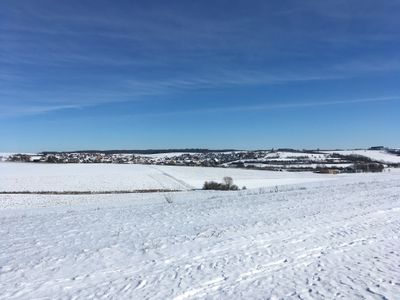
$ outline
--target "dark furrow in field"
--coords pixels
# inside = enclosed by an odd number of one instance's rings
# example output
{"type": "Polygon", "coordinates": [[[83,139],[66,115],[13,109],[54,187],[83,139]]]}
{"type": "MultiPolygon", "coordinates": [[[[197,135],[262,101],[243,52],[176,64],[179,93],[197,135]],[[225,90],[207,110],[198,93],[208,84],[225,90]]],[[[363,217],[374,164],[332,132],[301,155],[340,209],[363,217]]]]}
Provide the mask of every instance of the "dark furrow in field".
{"type": "Polygon", "coordinates": [[[138,190],[125,190],[103,191],[0,191],[0,194],[31,194],[54,195],[79,195],[100,194],[117,194],[140,193],[151,193],[174,192],[180,192],[183,190],[163,189],[142,189],[138,190]]]}

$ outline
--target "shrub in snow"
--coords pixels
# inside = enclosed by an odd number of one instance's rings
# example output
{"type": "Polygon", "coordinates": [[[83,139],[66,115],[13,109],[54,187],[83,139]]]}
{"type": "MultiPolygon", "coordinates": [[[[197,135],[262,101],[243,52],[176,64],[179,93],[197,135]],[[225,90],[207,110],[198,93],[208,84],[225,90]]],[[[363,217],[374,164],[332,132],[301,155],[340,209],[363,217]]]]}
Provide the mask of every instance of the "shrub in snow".
{"type": "Polygon", "coordinates": [[[237,190],[239,189],[238,186],[233,184],[233,179],[230,177],[224,177],[223,179],[224,183],[220,183],[213,181],[209,181],[204,183],[203,188],[205,190],[237,190]]]}

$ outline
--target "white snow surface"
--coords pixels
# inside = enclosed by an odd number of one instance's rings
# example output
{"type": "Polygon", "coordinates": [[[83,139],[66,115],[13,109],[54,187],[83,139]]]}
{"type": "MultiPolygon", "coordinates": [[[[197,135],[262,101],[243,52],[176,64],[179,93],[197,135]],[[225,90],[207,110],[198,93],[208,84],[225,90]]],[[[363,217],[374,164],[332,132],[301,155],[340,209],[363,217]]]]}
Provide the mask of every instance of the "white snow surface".
{"type": "Polygon", "coordinates": [[[7,158],[12,155],[16,154],[17,153],[5,152],[0,152],[0,157],[7,158]]]}
{"type": "Polygon", "coordinates": [[[325,160],[327,157],[327,155],[322,153],[317,153],[297,152],[277,151],[278,152],[274,152],[268,153],[265,157],[266,159],[271,160],[295,160],[302,157],[307,157],[308,159],[316,161],[317,160],[325,160]]]}
{"type": "Polygon", "coordinates": [[[189,191],[174,193],[68,196],[22,195],[0,195],[0,299],[339,299],[397,299],[400,294],[399,268],[400,264],[400,172],[393,171],[380,174],[362,174],[338,175],[335,180],[299,184],[231,192],[189,191]]]}
{"type": "Polygon", "coordinates": [[[385,163],[400,163],[400,156],[390,153],[384,150],[341,150],[337,151],[325,151],[323,152],[330,153],[337,153],[343,155],[358,155],[367,157],[373,160],[385,163]]]}
{"type": "Polygon", "coordinates": [[[136,154],[139,156],[146,157],[150,157],[156,159],[170,158],[175,157],[181,156],[185,154],[190,154],[194,155],[198,153],[186,152],[168,152],[170,153],[165,153],[147,154],[136,154]]]}
{"type": "Polygon", "coordinates": [[[150,189],[161,189],[186,190],[202,187],[205,181],[222,181],[223,177],[230,176],[239,187],[255,188],[286,184],[327,180],[334,178],[334,176],[309,173],[291,173],[223,168],[165,166],[129,164],[51,164],[29,163],[0,163],[0,191],[104,191],[150,189]]]}

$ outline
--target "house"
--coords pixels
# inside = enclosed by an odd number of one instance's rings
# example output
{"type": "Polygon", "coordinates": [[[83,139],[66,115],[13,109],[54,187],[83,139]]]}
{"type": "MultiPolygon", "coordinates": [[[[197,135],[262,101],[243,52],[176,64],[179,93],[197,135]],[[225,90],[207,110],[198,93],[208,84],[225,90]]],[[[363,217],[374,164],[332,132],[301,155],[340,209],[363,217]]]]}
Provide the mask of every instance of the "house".
{"type": "Polygon", "coordinates": [[[316,173],[325,174],[333,174],[335,175],[339,173],[339,170],[335,168],[331,168],[325,167],[327,168],[319,168],[315,171],[316,173]]]}

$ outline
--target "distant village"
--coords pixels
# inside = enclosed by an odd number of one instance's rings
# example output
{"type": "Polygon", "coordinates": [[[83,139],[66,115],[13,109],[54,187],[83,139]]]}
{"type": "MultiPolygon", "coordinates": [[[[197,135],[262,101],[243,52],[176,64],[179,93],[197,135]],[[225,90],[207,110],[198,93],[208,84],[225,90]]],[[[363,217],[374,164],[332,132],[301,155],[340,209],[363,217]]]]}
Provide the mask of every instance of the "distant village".
{"type": "Polygon", "coordinates": [[[56,163],[103,163],[126,164],[144,164],[167,165],[190,166],[198,166],[215,167],[225,163],[227,163],[239,160],[256,159],[261,157],[263,152],[253,151],[240,151],[236,152],[221,152],[193,153],[178,153],[154,154],[146,155],[118,153],[109,154],[100,152],[96,153],[89,152],[77,153],[48,153],[32,155],[26,154],[16,154],[11,156],[6,160],[16,162],[56,163]]]}
{"type": "MultiPolygon", "coordinates": [[[[109,151],[99,152],[64,152],[32,154],[14,154],[6,158],[6,161],[13,162],[48,163],[58,163],[62,164],[73,163],[89,164],[94,163],[125,164],[140,164],[186,166],[219,167],[239,168],[278,171],[307,171],[332,174],[343,173],[366,172],[381,172],[388,167],[400,167],[399,163],[383,163],[361,155],[344,155],[332,152],[330,153],[313,150],[302,151],[290,149],[250,151],[227,151],[221,152],[205,151],[197,153],[159,153],[151,154],[113,153],[109,151]]],[[[381,150],[390,151],[381,147],[372,147],[371,150],[381,150]]],[[[396,150],[391,150],[392,155],[400,155],[396,150]]]]}

